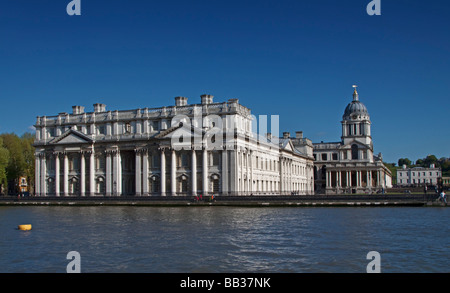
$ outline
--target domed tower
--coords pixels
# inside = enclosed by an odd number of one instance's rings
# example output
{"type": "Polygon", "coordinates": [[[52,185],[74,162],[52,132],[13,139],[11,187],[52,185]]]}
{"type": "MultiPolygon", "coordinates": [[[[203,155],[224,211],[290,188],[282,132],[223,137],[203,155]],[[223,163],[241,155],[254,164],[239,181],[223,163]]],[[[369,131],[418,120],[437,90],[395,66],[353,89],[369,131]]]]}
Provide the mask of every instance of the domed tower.
{"type": "Polygon", "coordinates": [[[373,145],[371,135],[371,123],[368,111],[365,105],[359,101],[359,96],[357,90],[357,86],[354,86],[353,101],[349,103],[345,109],[342,122],[342,144],[345,146],[351,146],[352,150],[352,159],[367,160],[372,161],[370,154],[373,154],[373,145]],[[365,149],[367,151],[362,156],[360,151],[365,149]]]}

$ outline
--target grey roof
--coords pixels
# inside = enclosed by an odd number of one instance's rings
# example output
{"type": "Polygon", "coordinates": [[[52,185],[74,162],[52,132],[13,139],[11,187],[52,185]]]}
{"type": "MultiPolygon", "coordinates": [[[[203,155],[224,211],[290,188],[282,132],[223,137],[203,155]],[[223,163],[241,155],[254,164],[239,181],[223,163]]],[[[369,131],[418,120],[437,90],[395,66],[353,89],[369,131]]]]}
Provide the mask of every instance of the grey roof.
{"type": "Polygon", "coordinates": [[[354,114],[360,114],[369,115],[368,111],[365,105],[358,100],[355,100],[350,103],[349,103],[345,109],[343,117],[348,117],[354,114]]]}

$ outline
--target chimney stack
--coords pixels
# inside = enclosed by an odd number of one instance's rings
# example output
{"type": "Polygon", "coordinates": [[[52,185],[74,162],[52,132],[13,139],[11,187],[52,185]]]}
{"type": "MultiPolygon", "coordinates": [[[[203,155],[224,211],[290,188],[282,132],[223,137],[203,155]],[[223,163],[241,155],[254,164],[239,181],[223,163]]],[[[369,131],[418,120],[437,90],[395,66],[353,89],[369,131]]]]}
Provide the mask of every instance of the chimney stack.
{"type": "Polygon", "coordinates": [[[94,105],[94,112],[96,113],[105,112],[106,110],[106,106],[105,104],[97,103],[95,104],[94,105]]]}
{"type": "Polygon", "coordinates": [[[287,139],[285,138],[290,138],[290,133],[288,132],[283,132],[283,138],[284,138],[287,139]]]}
{"type": "Polygon", "coordinates": [[[303,139],[303,131],[297,131],[296,134],[296,138],[301,139],[303,139]]]}
{"type": "Polygon", "coordinates": [[[73,115],[82,114],[84,113],[84,107],[82,106],[72,106],[73,111],[73,115]]]}
{"type": "Polygon", "coordinates": [[[183,97],[179,96],[180,97],[175,97],[175,105],[178,106],[186,106],[187,104],[187,97],[183,97]]]}
{"type": "Polygon", "coordinates": [[[201,96],[201,104],[209,104],[213,103],[213,98],[214,96],[206,94],[202,95],[201,96]]]}

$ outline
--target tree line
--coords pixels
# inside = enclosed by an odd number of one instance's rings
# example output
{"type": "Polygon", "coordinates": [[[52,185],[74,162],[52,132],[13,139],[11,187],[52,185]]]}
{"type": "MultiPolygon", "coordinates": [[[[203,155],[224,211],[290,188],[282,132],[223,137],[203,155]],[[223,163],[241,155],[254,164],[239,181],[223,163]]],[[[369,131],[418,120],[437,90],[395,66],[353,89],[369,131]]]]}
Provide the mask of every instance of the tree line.
{"type": "Polygon", "coordinates": [[[32,133],[26,132],[20,137],[13,133],[6,133],[0,134],[0,193],[5,194],[14,194],[18,193],[18,181],[20,177],[25,177],[28,185],[28,191],[33,191],[29,188],[34,186],[35,162],[35,151],[33,146],[35,135],[32,133]]]}

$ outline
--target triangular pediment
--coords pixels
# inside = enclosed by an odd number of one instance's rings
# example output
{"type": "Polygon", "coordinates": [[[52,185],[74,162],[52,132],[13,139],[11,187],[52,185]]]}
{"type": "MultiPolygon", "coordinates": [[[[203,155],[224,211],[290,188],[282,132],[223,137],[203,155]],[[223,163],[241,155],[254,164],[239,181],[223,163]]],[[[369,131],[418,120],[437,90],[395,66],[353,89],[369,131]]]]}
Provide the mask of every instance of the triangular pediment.
{"type": "Polygon", "coordinates": [[[280,141],[280,145],[281,149],[292,152],[294,151],[294,147],[291,140],[289,139],[283,139],[280,141]]]}
{"type": "Polygon", "coordinates": [[[180,137],[187,138],[191,137],[202,138],[205,133],[203,130],[197,127],[189,125],[179,125],[170,128],[166,130],[162,131],[157,135],[156,134],[155,138],[164,139],[171,139],[174,137],[180,137]]]}
{"type": "Polygon", "coordinates": [[[351,140],[353,141],[348,142],[340,147],[340,149],[351,149],[352,145],[357,145],[359,149],[360,148],[362,149],[365,148],[370,148],[369,146],[361,142],[356,140],[351,140]]]}
{"type": "Polygon", "coordinates": [[[50,142],[52,144],[75,144],[90,143],[93,141],[89,137],[78,131],[71,129],[70,129],[58,137],[57,137],[50,142]]]}

